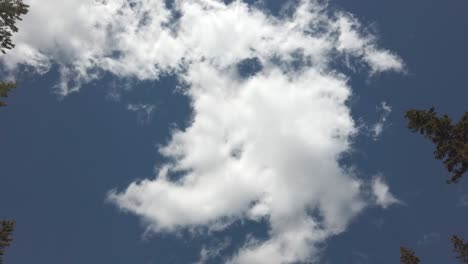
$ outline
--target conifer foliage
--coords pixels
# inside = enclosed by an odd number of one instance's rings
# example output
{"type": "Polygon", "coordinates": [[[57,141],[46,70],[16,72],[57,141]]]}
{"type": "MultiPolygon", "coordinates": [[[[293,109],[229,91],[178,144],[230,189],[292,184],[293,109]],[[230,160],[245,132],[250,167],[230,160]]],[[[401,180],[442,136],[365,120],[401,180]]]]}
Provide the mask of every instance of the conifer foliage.
{"type": "MultiPolygon", "coordinates": [[[[6,50],[14,48],[14,45],[11,38],[12,38],[13,33],[18,31],[18,27],[16,26],[16,22],[21,19],[21,15],[25,15],[28,11],[29,5],[24,4],[22,0],[0,0],[0,49],[3,54],[5,54],[6,50]]],[[[12,82],[0,82],[0,98],[6,98],[11,90],[16,87],[16,84],[12,82]]],[[[6,106],[6,103],[0,100],[0,107],[6,106]]]]}
{"type": "MultiPolygon", "coordinates": [[[[0,98],[4,98],[8,97],[10,90],[16,87],[16,84],[13,82],[0,82],[0,98]]],[[[2,107],[7,105],[5,102],[1,101],[0,102],[0,107],[2,107]]]]}
{"type": "MultiPolygon", "coordinates": [[[[21,15],[27,14],[29,6],[24,4],[22,0],[0,0],[0,51],[5,55],[6,50],[14,48],[14,45],[11,38],[14,32],[18,31],[16,24],[17,20],[21,20],[21,15]]],[[[10,245],[13,239],[12,234],[16,223],[13,221],[0,220],[0,264],[2,264],[5,249],[10,245]]],[[[17,86],[14,82],[0,82],[0,98],[6,98],[11,90],[17,86]]],[[[0,107],[4,106],[7,104],[0,100],[0,107]]]]}
{"type": "MultiPolygon", "coordinates": [[[[454,234],[451,239],[453,247],[453,251],[456,255],[456,259],[458,260],[460,264],[468,264],[468,242],[466,243],[465,244],[464,240],[455,235],[454,234]]],[[[417,257],[413,251],[404,247],[400,247],[400,262],[403,264],[419,264],[421,260],[417,257]]]]}
{"type": "Polygon", "coordinates": [[[444,160],[445,168],[453,175],[446,183],[457,183],[462,176],[468,171],[468,112],[466,112],[459,122],[454,124],[449,116],[445,115],[441,117],[438,117],[434,108],[429,109],[431,110],[408,110],[405,117],[409,120],[408,127],[412,132],[418,132],[431,141],[436,145],[436,150],[433,152],[436,159],[444,160]]]}
{"type": "Polygon", "coordinates": [[[417,257],[413,251],[404,247],[400,247],[400,262],[403,264],[418,264],[420,263],[420,259],[417,257]]]}
{"type": "Polygon", "coordinates": [[[460,238],[456,236],[453,236],[451,239],[453,246],[453,250],[456,255],[456,257],[459,261],[462,264],[468,264],[468,242],[466,243],[460,238]]]}
{"type": "Polygon", "coordinates": [[[11,38],[14,32],[18,32],[18,28],[16,25],[17,20],[21,20],[21,15],[25,15],[28,11],[29,5],[24,4],[22,0],[0,0],[0,40],[1,52],[5,54],[5,49],[11,49],[15,46],[12,42],[11,38]]]}
{"type": "Polygon", "coordinates": [[[13,221],[0,221],[0,264],[4,263],[3,262],[3,260],[4,252],[5,248],[9,246],[13,240],[12,235],[14,228],[15,222],[13,221]]]}

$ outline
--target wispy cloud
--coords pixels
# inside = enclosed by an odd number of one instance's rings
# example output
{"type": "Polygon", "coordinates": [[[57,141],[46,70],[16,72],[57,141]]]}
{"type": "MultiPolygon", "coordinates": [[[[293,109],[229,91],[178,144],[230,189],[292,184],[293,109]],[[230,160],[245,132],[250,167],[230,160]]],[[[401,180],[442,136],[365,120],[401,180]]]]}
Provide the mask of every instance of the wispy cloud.
{"type": "Polygon", "coordinates": [[[137,114],[138,121],[143,124],[144,124],[148,123],[151,119],[153,115],[156,108],[156,105],[144,104],[141,103],[133,104],[132,103],[127,105],[127,110],[134,112],[137,114]]]}
{"type": "Polygon", "coordinates": [[[431,233],[424,234],[422,238],[416,242],[420,246],[426,246],[435,242],[440,239],[440,234],[435,232],[431,232],[431,233]]]}
{"type": "Polygon", "coordinates": [[[352,263],[355,264],[366,264],[370,263],[370,259],[369,255],[363,252],[355,250],[353,250],[352,253],[353,259],[352,263]]]}
{"type": "Polygon", "coordinates": [[[378,122],[371,126],[370,131],[372,136],[374,140],[378,140],[380,137],[382,133],[388,117],[390,114],[392,110],[390,106],[385,102],[382,102],[380,106],[376,108],[380,113],[380,118],[378,122]]]}
{"type": "Polygon", "coordinates": [[[401,201],[396,198],[390,193],[388,185],[386,183],[381,175],[380,175],[373,177],[372,185],[372,189],[376,204],[380,206],[385,209],[386,208],[392,205],[397,204],[402,204],[402,201],[401,201]]]}
{"type": "MultiPolygon", "coordinates": [[[[31,13],[26,17],[16,38],[17,48],[2,58],[4,65],[13,71],[20,64],[28,65],[43,74],[56,64],[60,74],[56,90],[63,95],[79,90],[82,85],[98,79],[104,71],[122,78],[130,77],[142,80],[154,80],[165,74],[172,74],[187,86],[185,93],[190,97],[193,111],[192,122],[186,129],[174,131],[171,140],[159,150],[172,161],[161,165],[156,177],[132,183],[124,191],[112,191],[108,198],[122,209],[140,216],[153,232],[175,232],[181,229],[221,229],[238,220],[264,221],[268,224],[269,236],[266,240],[252,238],[229,259],[227,263],[293,263],[315,260],[319,257],[317,245],[345,230],[352,219],[366,206],[375,202],[362,194],[363,181],[341,167],[337,157],[350,150],[351,138],[358,132],[346,102],[352,93],[347,76],[332,66],[343,57],[367,68],[369,74],[388,70],[402,71],[404,67],[400,58],[387,50],[377,47],[375,37],[362,32],[360,23],[351,15],[345,12],[328,10],[325,2],[301,0],[291,15],[276,17],[240,1],[229,4],[213,0],[177,0],[171,10],[160,0],[113,1],[77,0],[31,0],[31,13]],[[244,76],[238,72],[238,63],[255,57],[261,66],[255,74],[244,76]],[[172,174],[183,174],[178,181],[172,181],[172,174]]],[[[372,186],[378,204],[385,207],[398,202],[381,178],[376,178],[372,186]]]]}
{"type": "Polygon", "coordinates": [[[200,259],[195,263],[193,264],[203,264],[210,260],[217,258],[221,256],[223,251],[229,246],[231,242],[230,239],[225,239],[221,241],[215,241],[215,245],[205,246],[203,246],[200,252],[200,259]]]}

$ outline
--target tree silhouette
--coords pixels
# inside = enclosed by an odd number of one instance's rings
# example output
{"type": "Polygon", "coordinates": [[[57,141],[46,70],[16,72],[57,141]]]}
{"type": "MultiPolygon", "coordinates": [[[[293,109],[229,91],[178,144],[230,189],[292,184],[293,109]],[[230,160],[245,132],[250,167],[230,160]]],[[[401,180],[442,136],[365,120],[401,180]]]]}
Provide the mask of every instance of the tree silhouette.
{"type": "Polygon", "coordinates": [[[26,4],[24,4],[22,0],[0,0],[0,46],[1,52],[5,54],[5,49],[11,49],[15,46],[12,42],[11,38],[14,32],[18,31],[16,24],[17,20],[22,20],[21,15],[27,14],[29,6],[26,4]]]}
{"type": "Polygon", "coordinates": [[[420,263],[420,259],[416,256],[415,255],[413,251],[404,247],[400,247],[400,262],[403,264],[418,264],[420,263]]]}
{"type": "MultiPolygon", "coordinates": [[[[453,235],[451,239],[453,247],[453,251],[456,255],[457,260],[462,264],[468,264],[468,243],[465,243],[462,239],[455,235],[453,235]]],[[[419,264],[421,260],[417,257],[413,251],[404,247],[400,247],[400,262],[403,264],[419,264]]]]}
{"type": "Polygon", "coordinates": [[[13,240],[12,235],[14,228],[15,222],[13,221],[1,221],[0,238],[0,264],[3,263],[3,259],[4,253],[5,248],[9,246],[13,240]]]}
{"type": "Polygon", "coordinates": [[[452,124],[451,118],[446,115],[442,117],[438,117],[434,108],[429,109],[431,110],[408,110],[405,116],[409,121],[408,128],[413,132],[418,132],[436,144],[436,149],[434,152],[435,159],[441,159],[445,165],[446,169],[454,175],[446,182],[449,183],[457,183],[459,180],[468,169],[468,113],[467,111],[457,124],[452,124]]]}
{"type": "MultiPolygon", "coordinates": [[[[13,82],[0,82],[0,98],[4,98],[8,97],[8,92],[9,94],[10,90],[15,88],[16,86],[17,85],[13,82]]],[[[5,102],[1,101],[0,102],[0,107],[2,107],[7,105],[5,102]]]]}
{"type": "MultiPolygon", "coordinates": [[[[18,31],[16,24],[17,20],[21,20],[21,15],[27,14],[29,6],[24,4],[22,0],[0,0],[0,49],[3,54],[5,54],[7,50],[15,47],[11,38],[14,32],[18,31]]],[[[14,221],[10,221],[0,220],[0,264],[3,263],[4,250],[10,245],[13,239],[12,234],[14,229],[15,223],[14,221]]],[[[17,86],[14,82],[0,82],[0,98],[6,98],[11,90],[17,86]]],[[[0,101],[0,107],[6,106],[6,102],[0,101]]]]}
{"type": "MultiPolygon", "coordinates": [[[[0,49],[3,54],[5,54],[6,50],[14,48],[15,46],[12,41],[12,37],[13,33],[19,31],[16,25],[16,21],[21,20],[21,15],[27,14],[29,6],[26,4],[24,4],[22,0],[0,0],[0,49]]],[[[0,82],[0,98],[4,98],[7,97],[10,90],[16,87],[16,84],[12,82],[0,82]]],[[[0,107],[6,106],[6,102],[0,101],[0,107]]]]}
{"type": "MultiPolygon", "coordinates": [[[[436,144],[436,149],[434,152],[435,159],[442,159],[448,172],[454,174],[446,183],[457,183],[462,176],[468,171],[468,112],[465,113],[458,123],[452,124],[451,118],[446,115],[438,117],[433,106],[428,110],[411,110],[407,111],[405,117],[409,120],[408,127],[412,132],[418,132],[436,144]]],[[[461,264],[468,264],[468,244],[454,234],[451,239],[453,246],[453,250],[457,258],[461,264]]],[[[404,264],[418,264],[420,261],[413,251],[403,247],[400,247],[400,262],[404,264]]]]}
{"type": "Polygon", "coordinates": [[[454,235],[451,239],[453,246],[453,250],[455,254],[456,252],[456,258],[463,264],[468,264],[468,243],[464,243],[463,239],[461,239],[458,237],[454,235]]]}

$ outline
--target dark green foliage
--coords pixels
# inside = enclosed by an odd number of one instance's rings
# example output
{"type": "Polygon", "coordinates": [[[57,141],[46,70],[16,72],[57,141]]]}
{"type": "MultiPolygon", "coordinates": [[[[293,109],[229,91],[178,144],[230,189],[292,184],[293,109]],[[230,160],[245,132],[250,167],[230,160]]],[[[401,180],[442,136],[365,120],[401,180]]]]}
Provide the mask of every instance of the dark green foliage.
{"type": "Polygon", "coordinates": [[[15,46],[12,42],[11,38],[14,32],[18,31],[16,24],[17,20],[21,20],[21,15],[27,14],[29,6],[24,4],[22,0],[0,0],[0,47],[1,53],[5,53],[5,49],[11,49],[15,46]]]}
{"type": "Polygon", "coordinates": [[[403,264],[418,264],[420,263],[420,259],[416,256],[415,255],[413,251],[404,247],[400,247],[400,262],[403,264]]]}
{"type": "MultiPolygon", "coordinates": [[[[0,82],[0,98],[4,98],[8,97],[8,95],[11,89],[14,89],[16,86],[17,85],[13,82],[0,82]]],[[[1,101],[0,102],[0,107],[8,105],[5,102],[1,101]]]]}
{"type": "MultiPolygon", "coordinates": [[[[451,239],[453,246],[453,251],[456,255],[456,257],[460,264],[468,264],[468,243],[465,243],[462,239],[455,235],[451,237],[451,239]]],[[[400,247],[400,262],[403,264],[418,264],[420,263],[420,259],[416,256],[415,255],[413,251],[404,247],[400,247]]]]}
{"type": "Polygon", "coordinates": [[[12,235],[14,228],[15,222],[13,221],[1,221],[0,238],[0,264],[3,263],[3,259],[4,253],[5,248],[9,246],[13,240],[12,235]]]}
{"type": "MultiPolygon", "coordinates": [[[[11,38],[14,32],[18,31],[16,24],[17,20],[21,20],[21,15],[27,14],[29,6],[24,4],[22,0],[0,0],[0,49],[3,54],[5,54],[7,49],[11,49],[15,46],[12,42],[11,38]]],[[[10,82],[0,82],[0,98],[6,98],[11,89],[15,88],[17,84],[10,82]]],[[[6,102],[0,101],[0,107],[6,106],[6,102]]]]}
{"type": "Polygon", "coordinates": [[[459,261],[462,264],[468,264],[468,243],[464,243],[463,239],[461,239],[458,237],[454,235],[451,239],[453,246],[453,250],[455,254],[456,252],[456,257],[459,261]]]}
{"type": "MultiPolygon", "coordinates": [[[[6,54],[5,50],[14,48],[15,45],[13,44],[11,39],[13,32],[17,32],[16,21],[21,20],[20,16],[26,14],[28,11],[29,6],[23,3],[22,0],[0,0],[0,49],[3,54],[6,54]]],[[[13,239],[12,234],[14,229],[15,223],[14,221],[10,221],[0,220],[0,264],[2,264],[5,249],[10,245],[13,239]]],[[[17,86],[14,82],[0,82],[0,98],[4,98],[8,97],[9,92],[17,86]]],[[[6,102],[0,101],[0,107],[6,106],[6,102]]]]}
{"type": "Polygon", "coordinates": [[[446,183],[457,183],[459,180],[468,169],[468,113],[467,111],[457,124],[452,124],[451,118],[446,115],[442,117],[437,117],[434,107],[429,110],[408,110],[405,117],[409,120],[408,127],[412,132],[418,132],[436,144],[436,150],[434,151],[435,159],[442,159],[448,171],[454,175],[446,183]]]}

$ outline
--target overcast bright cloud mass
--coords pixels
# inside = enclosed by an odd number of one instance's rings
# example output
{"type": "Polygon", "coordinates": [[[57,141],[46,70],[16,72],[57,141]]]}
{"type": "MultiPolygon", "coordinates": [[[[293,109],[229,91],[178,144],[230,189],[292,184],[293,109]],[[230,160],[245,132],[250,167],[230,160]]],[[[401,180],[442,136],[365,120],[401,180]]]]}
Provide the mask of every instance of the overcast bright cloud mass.
{"type": "MultiPolygon", "coordinates": [[[[350,13],[330,8],[326,1],[307,0],[288,2],[279,15],[273,15],[258,4],[250,4],[240,1],[225,2],[213,0],[177,0],[170,5],[160,0],[39,0],[29,0],[30,10],[15,37],[16,48],[2,58],[6,70],[13,75],[20,65],[25,65],[40,74],[45,74],[55,67],[60,74],[54,90],[61,96],[71,96],[107,73],[123,79],[157,80],[163,76],[174,76],[180,83],[179,89],[190,98],[192,111],[191,121],[187,127],[174,130],[168,142],[161,142],[159,150],[169,162],[155,164],[157,169],[153,177],[132,182],[126,189],[109,190],[108,199],[113,205],[140,218],[149,232],[175,234],[182,230],[197,231],[192,235],[211,235],[239,221],[263,222],[269,227],[267,240],[250,236],[234,254],[224,258],[227,264],[319,262],[322,243],[346,230],[349,224],[367,207],[380,206],[384,208],[402,202],[392,194],[381,174],[368,182],[351,166],[345,167],[340,161],[344,154],[351,152],[353,139],[360,131],[347,103],[354,91],[344,68],[366,76],[377,76],[385,71],[404,72],[405,66],[401,58],[389,49],[378,45],[378,37],[372,34],[350,13]],[[54,16],[59,11],[63,16],[54,16]]],[[[149,105],[127,105],[129,111],[144,110],[148,115],[159,109],[149,105]]],[[[385,127],[380,123],[372,129],[378,137],[385,127]]],[[[391,108],[384,102],[382,124],[391,108]]],[[[203,249],[201,263],[213,254],[203,249]]]]}

